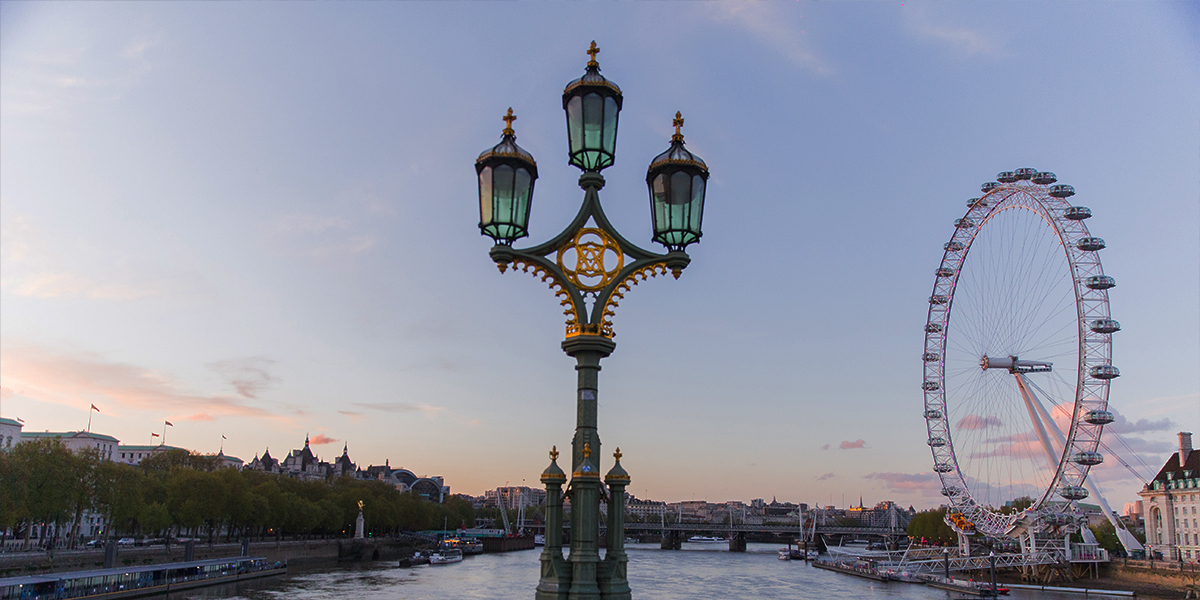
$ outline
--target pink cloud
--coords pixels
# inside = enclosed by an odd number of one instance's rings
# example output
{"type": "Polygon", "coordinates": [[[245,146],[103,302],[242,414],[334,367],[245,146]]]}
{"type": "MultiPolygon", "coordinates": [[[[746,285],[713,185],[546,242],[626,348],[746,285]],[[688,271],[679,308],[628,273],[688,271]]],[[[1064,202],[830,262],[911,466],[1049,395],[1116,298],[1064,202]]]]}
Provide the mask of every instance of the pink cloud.
{"type": "Polygon", "coordinates": [[[184,417],[184,420],[191,421],[214,421],[215,418],[205,413],[199,413],[191,416],[184,417]]]}
{"type": "Polygon", "coordinates": [[[885,489],[907,491],[918,491],[927,496],[939,495],[941,487],[940,479],[933,473],[918,473],[914,474],[900,473],[882,473],[876,472],[863,476],[867,479],[872,479],[882,482],[885,489]]]}
{"type": "Polygon", "coordinates": [[[999,427],[1004,424],[999,418],[992,416],[983,416],[971,414],[959,420],[956,427],[959,429],[972,430],[985,429],[991,427],[999,427]]]}
{"type": "Polygon", "coordinates": [[[200,410],[200,414],[208,417],[230,415],[290,420],[286,417],[249,402],[247,398],[220,394],[198,394],[190,392],[170,374],[134,365],[110,361],[98,354],[86,352],[67,353],[26,342],[0,338],[0,370],[6,383],[19,383],[23,394],[44,401],[73,406],[102,402],[112,402],[127,408],[180,413],[200,410]]]}
{"type": "Polygon", "coordinates": [[[317,434],[317,435],[310,437],[310,445],[320,445],[333,443],[339,440],[331,438],[323,434],[317,434]]]}
{"type": "Polygon", "coordinates": [[[863,439],[859,439],[855,441],[842,441],[838,447],[843,450],[854,449],[860,449],[865,447],[865,442],[863,439]]]}
{"type": "Polygon", "coordinates": [[[819,481],[823,481],[837,477],[836,474],[832,472],[828,472],[816,478],[819,481]]]}

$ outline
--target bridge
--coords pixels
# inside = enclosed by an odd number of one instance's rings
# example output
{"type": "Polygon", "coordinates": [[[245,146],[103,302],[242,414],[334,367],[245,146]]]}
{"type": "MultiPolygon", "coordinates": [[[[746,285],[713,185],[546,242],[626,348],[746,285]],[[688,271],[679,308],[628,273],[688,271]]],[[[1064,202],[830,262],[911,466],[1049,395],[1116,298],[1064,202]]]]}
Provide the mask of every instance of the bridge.
{"type": "MultiPolygon", "coordinates": [[[[692,522],[660,523],[627,523],[623,527],[627,535],[658,534],[663,539],[663,549],[680,549],[682,541],[692,535],[719,535],[728,537],[731,551],[744,551],[747,534],[788,539],[798,538],[801,534],[796,524],[740,524],[692,522]]],[[[876,527],[825,525],[818,525],[815,530],[806,528],[805,536],[809,544],[838,546],[845,541],[860,540],[873,540],[881,542],[894,549],[900,539],[907,537],[906,527],[876,527]]],[[[527,523],[525,529],[544,533],[544,525],[527,523]]],[[[600,526],[601,533],[606,535],[608,525],[603,521],[600,526]]],[[[564,526],[564,535],[569,531],[569,521],[564,526]]]]}

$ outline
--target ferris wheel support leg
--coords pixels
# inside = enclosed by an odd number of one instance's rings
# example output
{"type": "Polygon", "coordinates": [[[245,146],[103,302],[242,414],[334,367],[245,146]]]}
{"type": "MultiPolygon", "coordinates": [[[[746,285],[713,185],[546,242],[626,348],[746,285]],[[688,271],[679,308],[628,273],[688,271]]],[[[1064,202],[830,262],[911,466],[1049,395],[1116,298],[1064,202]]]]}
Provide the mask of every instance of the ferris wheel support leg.
{"type": "MultiPolygon", "coordinates": [[[[1014,374],[1019,390],[1028,412],[1038,438],[1044,450],[1049,464],[1049,468],[1056,471],[1055,479],[1057,479],[1057,470],[1059,466],[1059,461],[1055,455],[1048,432],[1039,415],[1040,403],[1030,388],[1024,374],[1019,372],[1014,374]]],[[[1050,420],[1051,426],[1054,426],[1052,420],[1050,420]]]]}
{"type": "MultiPolygon", "coordinates": [[[[1114,527],[1119,540],[1127,552],[1131,553],[1135,550],[1140,550],[1144,549],[1141,543],[1129,532],[1121,521],[1115,517],[1111,508],[1090,475],[1084,479],[1084,485],[1100,506],[1104,515],[1114,527]]],[[[1018,384],[1022,392],[1023,398],[1028,391],[1029,397],[1025,402],[1029,403],[1032,399],[1032,405],[1058,441],[1060,449],[1066,445],[1065,436],[1044,406],[1032,392],[1029,388],[1027,381],[1023,381],[1025,374],[1017,374],[1018,384]]]]}

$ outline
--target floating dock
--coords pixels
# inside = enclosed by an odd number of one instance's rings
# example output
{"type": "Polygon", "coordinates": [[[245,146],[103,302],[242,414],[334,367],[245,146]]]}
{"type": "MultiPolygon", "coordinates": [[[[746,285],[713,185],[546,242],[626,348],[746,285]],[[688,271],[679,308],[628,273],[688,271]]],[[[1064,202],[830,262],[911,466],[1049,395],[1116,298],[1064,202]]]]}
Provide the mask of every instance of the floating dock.
{"type": "Polygon", "coordinates": [[[265,558],[245,557],[233,557],[120,568],[54,573],[6,578],[0,578],[0,600],[30,600],[84,598],[91,600],[112,600],[162,594],[175,591],[285,574],[286,563],[269,563],[265,558]]]}

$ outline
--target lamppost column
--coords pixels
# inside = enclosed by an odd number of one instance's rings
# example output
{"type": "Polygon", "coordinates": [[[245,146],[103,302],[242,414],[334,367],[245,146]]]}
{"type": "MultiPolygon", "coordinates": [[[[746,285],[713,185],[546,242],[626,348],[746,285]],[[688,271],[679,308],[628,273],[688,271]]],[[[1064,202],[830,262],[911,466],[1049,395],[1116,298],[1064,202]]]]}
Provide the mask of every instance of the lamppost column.
{"type": "Polygon", "coordinates": [[[600,443],[597,431],[597,401],[599,362],[616,348],[611,339],[596,335],[576,335],[565,340],[562,345],[565,352],[577,360],[577,424],[573,444],[571,496],[571,545],[568,559],[572,566],[571,587],[569,596],[570,600],[597,600],[601,597],[597,581],[597,571],[599,560],[599,508],[601,485],[598,466],[600,443]]]}
{"type": "Polygon", "coordinates": [[[545,520],[544,548],[541,557],[541,574],[535,595],[535,600],[568,600],[572,574],[569,564],[564,560],[562,552],[562,531],[563,505],[562,486],[566,481],[566,475],[557,465],[558,450],[554,447],[550,453],[551,465],[542,473],[541,480],[545,485],[547,494],[545,520]]]}
{"type": "Polygon", "coordinates": [[[628,582],[627,571],[628,558],[624,548],[625,490],[630,481],[630,477],[620,464],[621,453],[619,447],[614,454],[615,462],[605,479],[609,489],[607,547],[604,564],[599,579],[600,587],[605,600],[631,600],[631,590],[628,582]]]}

